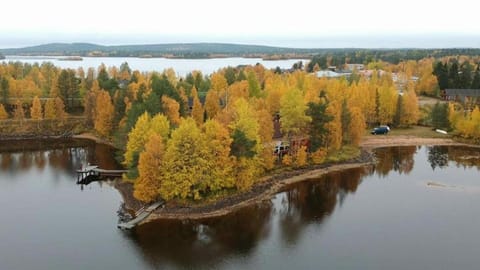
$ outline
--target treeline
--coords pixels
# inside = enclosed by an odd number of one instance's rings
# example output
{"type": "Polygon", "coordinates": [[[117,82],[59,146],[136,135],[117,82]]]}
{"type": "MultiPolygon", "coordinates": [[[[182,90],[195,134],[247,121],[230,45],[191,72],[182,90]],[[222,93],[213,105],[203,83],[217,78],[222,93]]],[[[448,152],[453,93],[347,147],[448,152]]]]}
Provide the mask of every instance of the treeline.
{"type": "Polygon", "coordinates": [[[449,58],[448,60],[442,61],[438,61],[435,65],[433,72],[437,78],[440,89],[480,89],[480,66],[478,62],[473,64],[470,63],[469,59],[464,59],[462,63],[456,58],[449,58]]]}
{"type": "Polygon", "coordinates": [[[349,63],[354,64],[363,64],[367,65],[371,63],[381,61],[396,65],[402,62],[410,60],[418,61],[425,58],[432,58],[439,59],[448,56],[456,56],[460,55],[469,56],[476,56],[480,55],[480,49],[470,49],[467,48],[463,49],[334,49],[322,51],[313,57],[307,66],[307,71],[312,72],[317,64],[321,69],[325,69],[329,66],[336,66],[341,67],[345,64],[349,63]]]}

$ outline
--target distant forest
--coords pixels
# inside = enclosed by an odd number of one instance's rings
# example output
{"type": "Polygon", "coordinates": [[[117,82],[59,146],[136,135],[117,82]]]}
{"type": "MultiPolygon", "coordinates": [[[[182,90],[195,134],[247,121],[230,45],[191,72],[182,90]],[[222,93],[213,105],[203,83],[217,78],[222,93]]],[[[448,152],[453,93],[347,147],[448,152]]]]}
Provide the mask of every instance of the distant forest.
{"type": "Polygon", "coordinates": [[[108,46],[86,43],[52,43],[43,45],[21,48],[0,49],[0,55],[21,55],[36,56],[40,55],[69,56],[92,56],[115,57],[156,57],[179,58],[202,58],[225,57],[261,57],[267,59],[302,58],[313,59],[307,68],[310,72],[316,63],[321,68],[327,68],[327,62],[331,65],[341,65],[347,63],[361,63],[366,64],[376,61],[383,61],[395,64],[405,60],[418,60],[428,57],[440,58],[446,56],[464,55],[469,56],[480,55],[480,49],[464,48],[436,49],[370,49],[348,48],[292,48],[252,45],[216,43],[187,43],[139,45],[128,45],[108,46]]]}

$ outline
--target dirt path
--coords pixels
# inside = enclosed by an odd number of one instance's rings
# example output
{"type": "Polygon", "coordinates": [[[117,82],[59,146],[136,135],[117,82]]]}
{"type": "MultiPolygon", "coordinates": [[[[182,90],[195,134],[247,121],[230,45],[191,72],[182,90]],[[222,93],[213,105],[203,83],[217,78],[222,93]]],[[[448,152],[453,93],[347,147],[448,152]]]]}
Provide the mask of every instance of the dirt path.
{"type": "Polygon", "coordinates": [[[388,135],[378,135],[376,136],[368,136],[364,137],[360,145],[363,149],[369,150],[380,147],[395,146],[425,145],[467,145],[462,143],[457,142],[449,138],[425,138],[413,136],[403,135],[394,135],[396,136],[388,135]]]}
{"type": "Polygon", "coordinates": [[[81,134],[73,135],[72,138],[79,139],[86,139],[94,141],[97,143],[105,144],[110,146],[115,147],[113,143],[106,140],[102,139],[98,137],[93,134],[89,133],[83,133],[81,134]]]}

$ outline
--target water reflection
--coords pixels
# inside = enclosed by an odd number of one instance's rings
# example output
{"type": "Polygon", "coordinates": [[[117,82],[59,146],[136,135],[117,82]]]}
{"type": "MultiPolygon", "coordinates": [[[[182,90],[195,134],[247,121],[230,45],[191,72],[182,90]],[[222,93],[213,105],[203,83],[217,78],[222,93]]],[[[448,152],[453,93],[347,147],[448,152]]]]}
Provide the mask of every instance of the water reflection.
{"type": "Polygon", "coordinates": [[[375,171],[377,175],[385,177],[389,174],[392,170],[401,174],[406,174],[410,173],[414,166],[414,155],[420,147],[414,146],[407,146],[403,147],[395,147],[381,148],[376,150],[375,153],[377,160],[375,171]]]}
{"type": "Polygon", "coordinates": [[[66,173],[73,176],[75,175],[75,170],[80,168],[88,163],[98,165],[102,168],[109,169],[119,169],[119,166],[113,158],[113,149],[106,145],[97,144],[93,142],[84,140],[66,140],[36,141],[3,141],[0,147],[0,167],[3,172],[19,173],[27,171],[34,167],[41,170],[48,166],[54,168],[56,172],[66,173]]]}
{"type": "Polygon", "coordinates": [[[290,245],[295,244],[300,237],[305,226],[312,223],[320,224],[333,213],[337,205],[341,206],[345,200],[349,193],[355,193],[363,175],[370,171],[368,168],[356,168],[343,171],[329,173],[321,178],[315,180],[297,184],[288,188],[282,201],[282,206],[279,210],[280,222],[280,226],[283,240],[290,245]]]}
{"type": "Polygon", "coordinates": [[[424,147],[411,146],[377,149],[376,154],[378,162],[375,167],[364,167],[329,173],[320,178],[288,186],[269,203],[253,206],[221,218],[196,221],[182,221],[160,220],[143,225],[127,236],[152,268],[223,268],[227,264],[232,264],[237,268],[242,268],[251,264],[259,252],[264,255],[265,250],[258,251],[257,247],[277,248],[279,242],[283,248],[294,249],[303,244],[311,235],[311,228],[323,229],[338,208],[344,207],[350,195],[354,195],[365,177],[375,175],[385,179],[394,171],[398,176],[412,173],[415,163],[415,156],[421,150],[425,150],[425,159],[433,170],[447,166],[449,161],[454,161],[459,166],[480,165],[478,149],[454,147],[424,147]]]}
{"type": "Polygon", "coordinates": [[[182,267],[188,268],[193,266],[211,268],[222,263],[222,260],[231,256],[248,256],[253,253],[258,242],[266,238],[269,234],[269,223],[271,219],[272,207],[270,203],[262,203],[236,212],[222,218],[197,221],[160,220],[140,226],[133,231],[130,237],[135,243],[141,254],[152,267],[158,269],[165,266],[182,267]]]}

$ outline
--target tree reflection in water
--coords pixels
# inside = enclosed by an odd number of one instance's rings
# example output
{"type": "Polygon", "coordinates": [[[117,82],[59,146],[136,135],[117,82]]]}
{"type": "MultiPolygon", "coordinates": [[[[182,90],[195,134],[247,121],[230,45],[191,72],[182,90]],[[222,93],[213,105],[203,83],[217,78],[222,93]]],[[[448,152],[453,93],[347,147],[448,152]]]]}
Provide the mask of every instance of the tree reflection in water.
{"type": "Polygon", "coordinates": [[[401,147],[396,147],[380,148],[375,150],[375,155],[377,159],[377,163],[375,167],[375,172],[380,176],[384,177],[388,175],[391,170],[401,173],[409,174],[414,166],[414,155],[419,147],[417,146],[403,146],[401,147]]]}
{"type": "Polygon", "coordinates": [[[282,201],[282,207],[279,211],[280,219],[280,227],[282,234],[282,239],[289,245],[295,244],[298,240],[305,226],[312,223],[321,224],[326,218],[332,214],[338,201],[340,207],[348,195],[356,191],[358,186],[361,182],[362,177],[369,172],[368,168],[356,168],[347,170],[329,173],[318,179],[296,184],[287,188],[286,195],[282,201]]]}
{"type": "Polygon", "coordinates": [[[148,263],[155,268],[170,264],[176,267],[188,267],[194,265],[208,268],[212,268],[221,263],[222,259],[233,255],[244,256],[253,253],[258,242],[268,236],[272,211],[272,205],[268,202],[245,208],[221,218],[217,218],[197,221],[179,220],[159,220],[142,225],[136,228],[130,236],[148,263]]]}
{"type": "Polygon", "coordinates": [[[433,147],[428,147],[428,160],[433,171],[434,169],[438,167],[439,168],[443,168],[447,166],[448,164],[448,148],[446,147],[439,146],[435,146],[433,147]]]}
{"type": "Polygon", "coordinates": [[[30,140],[7,142],[3,142],[0,148],[0,168],[4,171],[18,172],[27,171],[34,167],[42,171],[47,166],[54,168],[56,172],[60,171],[75,176],[75,170],[80,168],[88,163],[98,165],[102,168],[109,169],[119,169],[120,167],[116,161],[112,158],[113,154],[113,149],[107,145],[97,144],[93,142],[85,140],[72,140],[64,139],[66,140],[38,141],[28,141],[30,140]]]}

